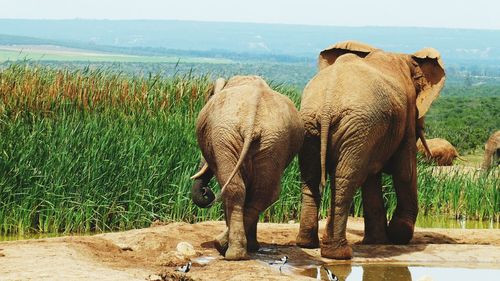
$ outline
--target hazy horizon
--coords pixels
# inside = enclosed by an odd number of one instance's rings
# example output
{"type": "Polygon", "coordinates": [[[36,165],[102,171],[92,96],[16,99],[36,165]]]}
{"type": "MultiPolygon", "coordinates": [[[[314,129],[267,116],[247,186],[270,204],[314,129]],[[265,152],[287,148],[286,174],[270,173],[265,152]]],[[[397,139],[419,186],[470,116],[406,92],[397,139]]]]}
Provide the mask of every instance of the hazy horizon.
{"type": "Polygon", "coordinates": [[[195,0],[173,1],[149,0],[138,1],[128,0],[119,1],[105,0],[72,1],[56,0],[39,1],[34,0],[20,0],[3,3],[0,18],[5,19],[33,19],[52,20],[75,19],[102,20],[168,20],[213,22],[274,24],[320,26],[371,27],[411,27],[500,30],[500,21],[497,13],[500,9],[500,2],[485,0],[468,1],[464,0],[450,1],[421,0],[417,3],[409,3],[396,0],[360,1],[353,3],[336,3],[319,0],[311,0],[305,2],[279,0],[271,1],[261,0],[239,3],[229,0],[215,0],[211,1],[195,0]]]}
{"type": "Polygon", "coordinates": [[[278,25],[293,26],[308,26],[315,27],[313,26],[324,27],[338,27],[361,28],[411,28],[434,29],[456,29],[471,30],[500,31],[500,28],[497,29],[493,28],[458,27],[443,27],[425,26],[381,25],[337,25],[317,24],[295,23],[271,23],[261,22],[239,21],[206,20],[173,19],[148,19],[144,18],[130,19],[117,19],[95,18],[63,18],[59,19],[49,18],[4,18],[0,17],[0,20],[9,20],[50,21],[79,21],[77,20],[86,21],[117,21],[115,22],[124,21],[169,21],[188,22],[211,23],[221,23],[244,24],[278,25]]]}

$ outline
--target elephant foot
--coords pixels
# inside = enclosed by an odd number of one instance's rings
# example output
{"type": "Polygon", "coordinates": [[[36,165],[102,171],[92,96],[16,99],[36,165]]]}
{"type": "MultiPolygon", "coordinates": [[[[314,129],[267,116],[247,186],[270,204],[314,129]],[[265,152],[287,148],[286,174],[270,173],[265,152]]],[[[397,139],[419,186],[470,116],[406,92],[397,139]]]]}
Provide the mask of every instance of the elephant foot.
{"type": "Polygon", "coordinates": [[[371,234],[365,233],[364,237],[362,241],[362,244],[388,244],[389,242],[389,240],[385,231],[383,233],[371,234]]]}
{"type": "Polygon", "coordinates": [[[225,259],[228,260],[245,260],[249,259],[246,248],[243,247],[229,246],[225,254],[225,259]]]}
{"type": "Polygon", "coordinates": [[[414,231],[414,224],[406,220],[401,219],[397,218],[394,218],[390,221],[387,232],[390,242],[397,244],[408,244],[411,239],[412,239],[414,231]]]}
{"type": "Polygon", "coordinates": [[[260,249],[260,245],[256,239],[248,239],[247,242],[247,250],[250,252],[256,252],[260,249]]]}
{"type": "Polygon", "coordinates": [[[228,231],[226,230],[225,232],[216,237],[216,238],[214,241],[215,248],[217,249],[220,254],[224,256],[225,255],[228,248],[228,231]]]}
{"type": "Polygon", "coordinates": [[[387,244],[389,244],[389,240],[386,236],[386,238],[377,238],[367,237],[365,236],[362,241],[361,243],[367,245],[387,244]]]}
{"type": "Polygon", "coordinates": [[[321,256],[327,258],[341,260],[347,260],[352,258],[353,254],[352,248],[348,245],[346,240],[342,241],[344,242],[338,243],[331,242],[329,243],[322,243],[321,248],[321,256]]]}
{"type": "Polygon", "coordinates": [[[320,245],[319,239],[317,234],[304,233],[300,231],[296,238],[296,245],[302,248],[318,248],[320,245]]]}

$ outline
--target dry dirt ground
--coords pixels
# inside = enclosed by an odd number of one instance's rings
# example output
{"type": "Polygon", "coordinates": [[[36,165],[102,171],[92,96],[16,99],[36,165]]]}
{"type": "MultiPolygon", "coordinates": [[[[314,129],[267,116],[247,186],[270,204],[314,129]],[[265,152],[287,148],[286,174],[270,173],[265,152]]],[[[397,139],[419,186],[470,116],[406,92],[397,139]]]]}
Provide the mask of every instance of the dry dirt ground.
{"type": "MultiPolygon", "coordinates": [[[[315,280],[298,274],[307,267],[333,261],[320,258],[318,249],[301,249],[294,246],[294,239],[299,227],[298,224],[283,224],[259,223],[258,238],[264,248],[258,253],[252,255],[252,260],[233,262],[225,261],[213,247],[212,239],[225,229],[225,222],[205,222],[196,224],[178,223],[153,226],[149,228],[87,236],[73,236],[44,239],[4,242],[0,242],[0,280],[169,280],[168,276],[183,280],[315,280]],[[183,261],[174,255],[177,244],[183,240],[193,244],[197,257],[192,257],[193,267],[188,274],[176,274],[174,270],[183,261]],[[279,266],[269,265],[269,261],[278,259],[285,255],[289,255],[289,264],[280,271],[279,266]]],[[[431,229],[417,228],[415,236],[410,245],[401,246],[391,245],[363,245],[359,244],[363,234],[363,219],[350,218],[348,226],[348,238],[354,249],[354,259],[348,263],[357,264],[372,263],[433,264],[452,264],[470,267],[500,268],[500,229],[475,230],[449,229],[431,229]]]]}

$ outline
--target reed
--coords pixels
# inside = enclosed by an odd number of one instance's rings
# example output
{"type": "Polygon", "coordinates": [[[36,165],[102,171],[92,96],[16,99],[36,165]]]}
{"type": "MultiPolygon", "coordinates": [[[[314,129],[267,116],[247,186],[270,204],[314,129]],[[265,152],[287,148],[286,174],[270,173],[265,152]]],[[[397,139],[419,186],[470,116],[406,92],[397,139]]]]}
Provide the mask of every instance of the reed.
{"type": "MultiPolygon", "coordinates": [[[[94,69],[70,70],[12,64],[0,73],[0,233],[21,234],[37,232],[79,232],[119,230],[148,226],[153,220],[190,222],[222,219],[223,215],[220,204],[208,209],[197,208],[190,200],[190,176],[196,171],[199,155],[194,133],[194,123],[198,112],[204,104],[211,81],[211,76],[179,75],[167,78],[158,75],[130,76],[110,70],[94,69]]],[[[424,214],[465,215],[470,218],[499,220],[498,177],[471,177],[460,175],[449,177],[436,177],[430,171],[433,167],[419,166],[420,208],[424,214]]],[[[262,220],[277,222],[296,220],[300,212],[300,178],[296,159],[284,174],[280,199],[262,215],[262,220]]],[[[300,98],[299,90],[283,84],[273,84],[274,88],[290,97],[297,105],[300,98]]],[[[395,205],[395,197],[389,179],[384,179],[388,211],[392,212],[395,205]]],[[[354,215],[363,215],[359,192],[354,199],[354,215]]],[[[323,217],[328,207],[328,189],[323,199],[322,213],[323,217]]]]}

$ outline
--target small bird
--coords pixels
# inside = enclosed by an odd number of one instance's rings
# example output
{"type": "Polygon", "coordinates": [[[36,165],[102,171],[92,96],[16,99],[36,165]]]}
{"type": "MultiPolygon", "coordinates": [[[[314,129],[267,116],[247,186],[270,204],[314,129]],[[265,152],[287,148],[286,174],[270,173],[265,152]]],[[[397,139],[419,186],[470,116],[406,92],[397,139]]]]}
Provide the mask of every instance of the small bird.
{"type": "Polygon", "coordinates": [[[190,262],[189,261],[186,265],[179,267],[174,271],[184,272],[182,273],[188,273],[190,270],[192,263],[190,262]]]}
{"type": "Polygon", "coordinates": [[[329,281],[337,281],[339,280],[335,274],[330,270],[327,268],[323,266],[323,269],[326,271],[327,275],[329,281]]]}
{"type": "Polygon", "coordinates": [[[275,264],[279,264],[283,265],[287,263],[289,258],[287,257],[289,256],[283,256],[280,260],[276,260],[274,261],[269,263],[270,265],[275,264]]]}
{"type": "Polygon", "coordinates": [[[289,258],[287,258],[289,257],[285,255],[285,256],[280,259],[284,265],[285,264],[286,264],[289,258]]]}

